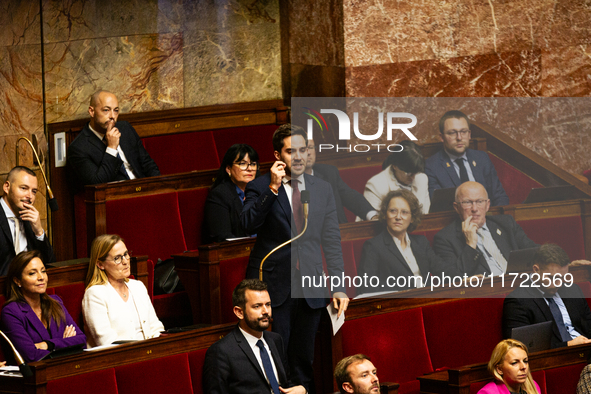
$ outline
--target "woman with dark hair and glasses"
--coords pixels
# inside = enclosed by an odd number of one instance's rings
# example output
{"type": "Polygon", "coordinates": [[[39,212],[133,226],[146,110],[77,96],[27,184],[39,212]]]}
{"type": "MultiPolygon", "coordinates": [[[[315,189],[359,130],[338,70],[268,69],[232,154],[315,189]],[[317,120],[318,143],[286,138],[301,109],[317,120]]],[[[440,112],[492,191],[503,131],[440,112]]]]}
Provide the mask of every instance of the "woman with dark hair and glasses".
{"type": "Polygon", "coordinates": [[[123,241],[118,235],[105,234],[98,237],[92,242],[89,267],[86,279],[86,289],[82,302],[82,307],[84,322],[88,336],[88,346],[92,347],[110,344],[120,340],[140,340],[158,337],[165,328],[157,317],[146,288],[142,282],[128,278],[130,274],[130,253],[123,241]]]}
{"type": "Polygon", "coordinates": [[[413,193],[417,198],[422,206],[422,212],[426,215],[429,211],[430,205],[430,201],[428,189],[428,178],[424,171],[425,161],[419,146],[412,141],[408,140],[404,140],[398,144],[402,146],[402,151],[391,153],[384,162],[382,166],[383,170],[368,181],[365,187],[364,196],[375,209],[379,211],[382,200],[388,192],[394,190],[405,189],[413,193]]]}
{"type": "Polygon", "coordinates": [[[259,175],[258,154],[252,147],[246,144],[234,144],[228,150],[223,159],[215,181],[207,198],[204,210],[203,243],[221,242],[231,238],[244,237],[249,236],[241,225],[240,216],[243,206],[245,185],[259,175]]]}
{"type": "Polygon", "coordinates": [[[58,295],[47,295],[48,276],[42,258],[41,252],[34,250],[19,253],[10,263],[5,281],[6,285],[5,295],[6,301],[2,310],[0,322],[1,329],[13,343],[17,350],[26,362],[38,361],[46,356],[52,351],[76,345],[85,345],[86,337],[73,320],[58,295]]]}
{"type": "Polygon", "coordinates": [[[407,190],[396,190],[388,193],[382,202],[379,212],[379,220],[387,225],[382,233],[364,243],[360,263],[358,269],[358,276],[363,277],[367,274],[366,287],[359,292],[369,293],[376,292],[396,291],[425,286],[429,283],[429,277],[443,272],[447,275],[452,276],[454,272],[444,266],[444,262],[432,250],[429,242],[425,236],[409,234],[418,227],[423,215],[420,203],[414,194],[407,190]],[[376,277],[372,282],[371,277],[376,277]]]}

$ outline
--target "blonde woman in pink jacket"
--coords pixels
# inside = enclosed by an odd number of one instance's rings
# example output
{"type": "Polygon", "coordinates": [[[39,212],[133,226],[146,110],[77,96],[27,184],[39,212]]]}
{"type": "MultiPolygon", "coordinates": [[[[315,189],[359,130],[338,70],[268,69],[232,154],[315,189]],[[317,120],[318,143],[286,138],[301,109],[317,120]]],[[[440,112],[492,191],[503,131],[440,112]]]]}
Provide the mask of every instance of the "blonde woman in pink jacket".
{"type": "Polygon", "coordinates": [[[505,339],[497,344],[492,353],[491,358],[488,364],[488,370],[494,376],[495,380],[489,383],[479,390],[477,394],[541,394],[539,386],[532,378],[529,366],[527,347],[522,343],[516,340],[510,339],[505,339]]]}

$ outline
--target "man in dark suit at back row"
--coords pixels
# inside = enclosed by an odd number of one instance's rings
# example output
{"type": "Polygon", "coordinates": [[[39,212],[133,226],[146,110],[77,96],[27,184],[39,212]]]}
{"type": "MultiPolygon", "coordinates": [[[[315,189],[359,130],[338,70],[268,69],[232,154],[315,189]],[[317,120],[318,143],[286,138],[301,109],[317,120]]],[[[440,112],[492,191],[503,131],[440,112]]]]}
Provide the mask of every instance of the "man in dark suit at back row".
{"type": "Polygon", "coordinates": [[[38,250],[42,253],[43,261],[46,265],[55,261],[53,250],[48,238],[41,224],[39,213],[34,205],[38,188],[38,182],[36,174],[27,167],[17,166],[10,171],[3,186],[4,195],[0,200],[0,226],[2,230],[0,236],[0,276],[6,276],[10,262],[17,254],[23,251],[38,250]]]}
{"type": "Polygon", "coordinates": [[[377,219],[377,212],[362,194],[351,188],[342,180],[337,167],[327,164],[316,163],[316,146],[313,139],[308,139],[308,155],[306,163],[306,173],[310,175],[316,176],[326,181],[332,186],[334,195],[339,223],[348,223],[343,206],[353,213],[357,216],[365,220],[377,219]]]}
{"type": "MultiPolygon", "coordinates": [[[[503,334],[505,338],[509,338],[513,328],[549,321],[553,321],[553,334],[551,340],[551,347],[554,348],[591,343],[591,311],[580,287],[574,283],[570,286],[565,284],[565,277],[568,273],[570,260],[566,252],[556,244],[543,244],[534,257],[533,271],[539,275],[539,279],[535,283],[541,287],[533,287],[532,282],[526,283],[524,287],[519,287],[507,296],[504,302],[503,315],[503,334]]],[[[589,264],[587,260],[578,263],[589,264]]]]}
{"type": "Polygon", "coordinates": [[[293,386],[289,379],[282,339],[280,335],[272,332],[266,331],[271,322],[272,311],[270,299],[266,284],[256,279],[244,279],[234,290],[232,297],[234,312],[240,321],[235,329],[207,350],[203,370],[203,392],[209,394],[236,393],[272,393],[277,394],[281,393],[302,394],[306,392],[304,386],[293,386]]]}
{"type": "Polygon", "coordinates": [[[439,121],[440,138],[443,143],[443,149],[425,161],[425,172],[428,177],[428,186],[430,198],[432,199],[434,190],[456,187],[465,182],[472,181],[481,183],[486,189],[492,206],[509,205],[509,199],[499,180],[495,169],[487,153],[482,151],[469,149],[471,135],[468,117],[460,111],[454,110],[445,113],[439,121]]]}
{"type": "Polygon", "coordinates": [[[88,185],[131,179],[156,176],[160,175],[158,167],[145,149],[136,131],[128,122],[122,121],[117,122],[119,111],[119,106],[117,98],[113,93],[105,91],[98,91],[91,96],[88,112],[92,118],[68,148],[67,161],[74,175],[77,188],[79,190],[88,185]]]}

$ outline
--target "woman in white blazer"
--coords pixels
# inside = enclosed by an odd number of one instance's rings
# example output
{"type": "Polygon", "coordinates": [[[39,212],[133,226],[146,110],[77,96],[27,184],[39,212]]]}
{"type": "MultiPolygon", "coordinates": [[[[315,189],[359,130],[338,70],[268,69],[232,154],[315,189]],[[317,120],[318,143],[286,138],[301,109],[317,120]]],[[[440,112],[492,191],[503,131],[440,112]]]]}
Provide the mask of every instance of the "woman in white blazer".
{"type": "Polygon", "coordinates": [[[146,288],[142,282],[128,278],[130,274],[130,255],[122,239],[117,235],[110,235],[106,234],[96,238],[92,244],[89,268],[86,280],[86,290],[82,302],[82,308],[88,343],[88,347],[92,347],[111,344],[116,341],[127,340],[139,340],[157,337],[164,331],[164,327],[157,317],[146,288]]]}

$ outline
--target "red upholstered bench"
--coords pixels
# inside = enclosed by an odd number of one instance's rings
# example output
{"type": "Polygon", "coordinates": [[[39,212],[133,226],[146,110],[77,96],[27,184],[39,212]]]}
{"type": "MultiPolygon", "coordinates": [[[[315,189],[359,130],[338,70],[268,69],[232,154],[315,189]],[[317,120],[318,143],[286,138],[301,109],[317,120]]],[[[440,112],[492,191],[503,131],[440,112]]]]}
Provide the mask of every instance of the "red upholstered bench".
{"type": "Polygon", "coordinates": [[[110,368],[108,369],[102,370],[55,380],[51,380],[47,383],[46,390],[46,394],[80,393],[95,394],[117,394],[122,392],[118,391],[114,368],[110,368]]]}
{"type": "Polygon", "coordinates": [[[204,206],[209,192],[209,188],[192,189],[178,192],[178,201],[183,232],[187,250],[197,250],[198,245],[201,245],[202,231],[202,226],[204,215],[204,206]]]}
{"type": "Polygon", "coordinates": [[[422,307],[426,338],[432,363],[433,369],[453,368],[465,365],[484,362],[488,361],[493,349],[502,338],[502,315],[504,298],[487,298],[483,299],[466,299],[422,307]]]}
{"type": "Polygon", "coordinates": [[[189,366],[192,384],[194,394],[202,393],[202,386],[203,374],[202,374],[205,356],[207,349],[201,349],[188,353],[189,366]]]}
{"type": "Polygon", "coordinates": [[[142,139],[144,146],[152,158],[157,164],[162,175],[166,175],[201,170],[217,169],[220,165],[220,161],[218,158],[216,146],[212,131],[199,131],[186,133],[148,137],[142,139]]]}
{"type": "Polygon", "coordinates": [[[186,353],[121,366],[115,368],[117,387],[118,394],[133,394],[137,393],[148,394],[171,393],[192,393],[192,387],[188,356],[186,353]]]}
{"type": "Polygon", "coordinates": [[[545,370],[546,386],[547,393],[576,393],[576,387],[580,377],[581,372],[588,363],[584,362],[578,364],[545,370]]]}
{"type": "Polygon", "coordinates": [[[500,181],[509,199],[509,204],[521,204],[527,197],[532,188],[540,188],[544,186],[532,179],[514,167],[495,156],[489,153],[489,156],[494,166],[500,181]]]}
{"type": "Polygon", "coordinates": [[[562,247],[567,253],[571,260],[585,259],[585,241],[581,216],[572,216],[570,217],[564,217],[543,219],[527,220],[523,220],[518,222],[530,239],[539,244],[548,243],[555,243],[562,247]]]}
{"type": "Polygon", "coordinates": [[[60,297],[63,301],[64,305],[76,324],[83,330],[82,305],[82,300],[84,296],[85,288],[85,284],[80,282],[68,285],[56,287],[52,289],[54,293],[60,297]]]}
{"type": "Polygon", "coordinates": [[[372,362],[379,367],[381,380],[400,383],[399,393],[419,393],[419,382],[416,377],[433,371],[423,323],[422,308],[415,308],[407,310],[394,312],[351,320],[342,326],[342,345],[343,357],[361,352],[372,358],[372,362]]]}
{"type": "Polygon", "coordinates": [[[155,262],[159,257],[163,260],[168,258],[174,253],[181,253],[186,250],[183,230],[181,222],[177,193],[159,194],[119,200],[110,200],[106,202],[107,233],[120,235],[125,241],[127,248],[137,255],[146,255],[155,262]]]}
{"type": "Polygon", "coordinates": [[[246,276],[246,270],[249,258],[248,256],[247,256],[220,261],[220,299],[222,322],[223,323],[237,322],[237,318],[233,312],[232,293],[234,289],[246,276]]]}

